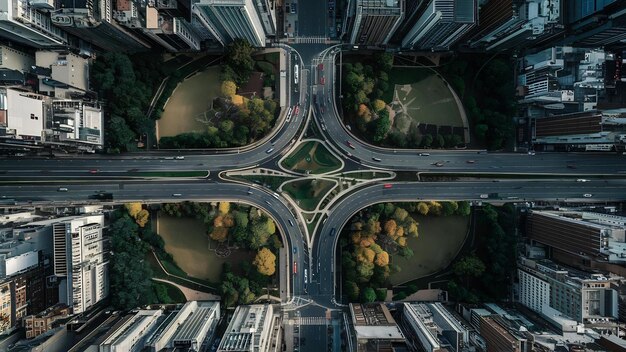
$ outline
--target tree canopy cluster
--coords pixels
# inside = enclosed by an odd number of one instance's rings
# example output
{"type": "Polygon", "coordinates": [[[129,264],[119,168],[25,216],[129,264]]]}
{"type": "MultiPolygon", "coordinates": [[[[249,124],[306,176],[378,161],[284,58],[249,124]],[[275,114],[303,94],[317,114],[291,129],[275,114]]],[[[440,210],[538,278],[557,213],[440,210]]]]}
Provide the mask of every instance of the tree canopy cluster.
{"type": "Polygon", "coordinates": [[[113,52],[107,52],[100,56],[94,62],[90,69],[91,76],[90,81],[100,100],[104,102],[105,122],[105,140],[107,149],[115,152],[132,150],[136,149],[136,139],[145,133],[150,136],[154,134],[154,121],[146,115],[148,105],[154,92],[165,75],[159,55],[138,54],[132,62],[130,57],[125,54],[113,52]]]}
{"type": "Polygon", "coordinates": [[[389,90],[394,88],[389,83],[389,73],[393,65],[393,56],[388,53],[376,53],[371,65],[364,65],[359,62],[353,63],[345,63],[343,66],[343,99],[344,109],[349,115],[355,119],[357,127],[363,132],[370,132],[374,142],[380,142],[386,137],[387,133],[391,127],[391,123],[386,104],[389,103],[382,100],[389,90]]]}
{"type": "Polygon", "coordinates": [[[437,202],[432,201],[415,203],[380,203],[362,210],[350,220],[350,229],[341,236],[340,240],[344,288],[350,302],[372,302],[376,300],[384,300],[389,283],[389,276],[401,270],[397,265],[391,264],[391,253],[406,257],[413,257],[413,252],[408,246],[408,238],[417,238],[419,234],[417,222],[412,214],[430,215],[434,216],[441,215],[445,216],[454,214],[469,215],[470,208],[468,202],[437,202]]]}
{"type": "Polygon", "coordinates": [[[477,213],[477,222],[475,230],[476,244],[474,252],[461,258],[453,267],[454,278],[448,284],[448,289],[451,295],[459,301],[473,303],[505,299],[508,295],[508,287],[510,287],[510,281],[516,269],[516,261],[510,258],[516,258],[516,249],[517,241],[514,229],[514,209],[510,204],[497,208],[488,204],[477,213]]]}
{"type": "Polygon", "coordinates": [[[513,140],[514,134],[513,117],[516,112],[516,103],[514,93],[513,71],[512,60],[498,57],[490,61],[483,67],[488,57],[480,56],[463,56],[455,58],[452,62],[441,66],[441,70],[451,84],[463,99],[473,134],[477,141],[492,150],[504,148],[507,142],[513,140]],[[466,88],[465,83],[473,84],[466,88]]]}
{"type": "Polygon", "coordinates": [[[270,281],[270,277],[261,273],[247,261],[240,262],[240,268],[243,275],[240,276],[233,273],[231,264],[227,262],[223,264],[221,278],[222,282],[220,286],[220,293],[224,302],[227,307],[244,304],[251,304],[256,298],[264,293],[263,288],[268,285],[270,281]]]}

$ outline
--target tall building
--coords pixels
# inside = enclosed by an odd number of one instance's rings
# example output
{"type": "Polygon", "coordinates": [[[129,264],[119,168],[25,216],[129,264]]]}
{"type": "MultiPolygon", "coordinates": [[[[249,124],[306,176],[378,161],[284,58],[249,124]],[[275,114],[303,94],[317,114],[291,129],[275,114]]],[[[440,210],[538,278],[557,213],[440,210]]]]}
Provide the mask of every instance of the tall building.
{"type": "Polygon", "coordinates": [[[557,36],[564,31],[564,22],[561,10],[563,5],[561,0],[501,0],[497,1],[490,1],[480,8],[479,25],[467,37],[470,46],[474,48],[480,48],[488,51],[509,49],[514,47],[527,46],[531,43],[544,42],[557,36]]]}
{"type": "Polygon", "coordinates": [[[447,50],[452,46],[475,25],[477,17],[477,9],[476,0],[430,0],[430,1],[413,27],[406,35],[402,41],[402,47],[418,50],[429,50],[436,51],[447,50]]]}
{"type": "Polygon", "coordinates": [[[404,8],[405,0],[356,0],[352,32],[350,36],[350,43],[358,45],[382,46],[387,45],[392,36],[401,23],[404,17],[404,8]]]}
{"type": "Polygon", "coordinates": [[[584,272],[559,266],[548,260],[532,260],[521,257],[518,268],[519,280],[519,302],[531,309],[539,313],[562,330],[575,331],[576,326],[564,325],[563,322],[568,318],[572,319],[579,323],[609,331],[613,331],[616,327],[616,320],[618,316],[618,294],[616,287],[620,278],[606,276],[602,274],[584,272]]]}
{"type": "Polygon", "coordinates": [[[193,5],[197,8],[199,20],[206,22],[206,30],[210,32],[212,36],[216,37],[219,42],[225,45],[230,43],[238,38],[245,39],[255,47],[265,47],[266,43],[266,35],[263,24],[253,0],[201,0],[193,5]]]}
{"type": "Polygon", "coordinates": [[[272,345],[278,341],[272,339],[273,332],[277,324],[277,317],[275,317],[272,305],[264,304],[266,305],[258,305],[238,306],[234,313],[232,318],[220,343],[217,352],[226,352],[230,351],[245,352],[268,352],[273,350],[272,345]]]}
{"type": "Polygon", "coordinates": [[[561,42],[562,44],[589,47],[600,47],[613,46],[624,49],[626,40],[626,13],[624,10],[624,1],[620,0],[593,1],[585,0],[571,0],[565,2],[569,28],[567,35],[561,42]]]}
{"type": "Polygon", "coordinates": [[[576,255],[614,263],[626,263],[626,218],[614,215],[583,211],[532,211],[527,218],[527,234],[530,239],[550,247],[552,251],[561,251],[576,255]]]}
{"type": "Polygon", "coordinates": [[[506,329],[503,322],[501,322],[499,316],[489,316],[481,318],[480,329],[480,334],[484,339],[486,343],[486,352],[530,352],[533,344],[518,335],[514,335],[506,329]]]}
{"type": "Polygon", "coordinates": [[[359,352],[378,351],[390,351],[396,349],[407,348],[406,339],[389,310],[383,303],[361,304],[354,304],[350,303],[350,311],[352,319],[352,326],[354,330],[354,335],[356,339],[356,348],[353,350],[359,352]]]}
{"type": "Polygon", "coordinates": [[[54,323],[59,320],[68,317],[70,313],[70,308],[63,304],[58,304],[51,307],[42,312],[24,317],[23,324],[26,331],[26,339],[34,338],[50,330],[54,327],[54,323]]]}
{"type": "Polygon", "coordinates": [[[276,20],[276,15],[275,10],[276,2],[268,0],[254,0],[255,6],[264,28],[265,32],[267,36],[275,36],[277,27],[276,20]]]}
{"type": "Polygon", "coordinates": [[[68,44],[68,36],[61,28],[54,26],[49,16],[45,10],[51,9],[49,2],[43,1],[13,0],[2,0],[0,3],[0,35],[9,39],[31,46],[38,48],[65,46],[68,44]]]}
{"type": "Polygon", "coordinates": [[[402,324],[405,328],[404,331],[408,341],[412,345],[414,350],[423,350],[427,352],[461,351],[469,346],[469,329],[458,320],[440,303],[404,303],[402,318],[402,324]]]}
{"type": "Polygon", "coordinates": [[[113,20],[113,10],[112,0],[104,0],[100,1],[90,0],[59,0],[56,10],[52,11],[51,19],[53,24],[100,48],[108,51],[127,52],[135,52],[149,49],[150,45],[137,37],[126,31],[113,20]]]}
{"type": "Polygon", "coordinates": [[[108,295],[109,288],[108,275],[108,257],[106,253],[108,246],[103,235],[104,215],[86,215],[63,220],[52,225],[53,229],[54,253],[54,272],[60,279],[59,296],[60,302],[66,304],[71,307],[74,314],[83,313],[108,295]]]}

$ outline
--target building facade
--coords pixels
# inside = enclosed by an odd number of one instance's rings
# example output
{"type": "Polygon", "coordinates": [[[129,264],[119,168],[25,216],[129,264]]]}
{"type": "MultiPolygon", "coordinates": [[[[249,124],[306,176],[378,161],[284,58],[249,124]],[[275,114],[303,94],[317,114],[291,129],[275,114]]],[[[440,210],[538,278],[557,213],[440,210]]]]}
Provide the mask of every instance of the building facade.
{"type": "Polygon", "coordinates": [[[261,18],[252,0],[201,0],[193,5],[199,10],[193,12],[198,14],[198,18],[202,21],[206,21],[207,26],[206,28],[220,43],[229,44],[238,38],[245,39],[253,46],[258,47],[265,47],[266,43],[266,35],[261,18]]]}
{"type": "Polygon", "coordinates": [[[273,342],[270,338],[273,331],[275,322],[274,313],[272,305],[264,304],[266,305],[260,305],[238,306],[224,334],[217,350],[218,352],[239,351],[244,352],[251,351],[266,352],[270,351],[273,342]]]}
{"type": "Polygon", "coordinates": [[[404,17],[404,6],[405,0],[355,0],[355,7],[356,5],[352,31],[350,37],[350,44],[357,45],[382,46],[387,45],[394,33],[401,23],[404,17]]]}

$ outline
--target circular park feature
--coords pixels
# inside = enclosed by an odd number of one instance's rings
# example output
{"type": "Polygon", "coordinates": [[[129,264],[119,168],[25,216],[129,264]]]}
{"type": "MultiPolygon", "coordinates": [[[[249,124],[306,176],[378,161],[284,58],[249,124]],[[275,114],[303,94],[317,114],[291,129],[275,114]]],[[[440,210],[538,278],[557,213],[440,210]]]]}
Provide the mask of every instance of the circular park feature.
{"type": "Polygon", "coordinates": [[[306,141],[299,145],[295,151],[281,161],[281,165],[285,168],[291,171],[306,174],[322,174],[334,171],[340,169],[342,166],[342,162],[331,154],[328,150],[322,143],[315,141],[306,141]]]}
{"type": "Polygon", "coordinates": [[[306,211],[314,211],[317,206],[329,192],[335,187],[336,183],[330,180],[318,179],[300,179],[283,184],[282,189],[285,192],[296,202],[300,208],[306,211]]]}

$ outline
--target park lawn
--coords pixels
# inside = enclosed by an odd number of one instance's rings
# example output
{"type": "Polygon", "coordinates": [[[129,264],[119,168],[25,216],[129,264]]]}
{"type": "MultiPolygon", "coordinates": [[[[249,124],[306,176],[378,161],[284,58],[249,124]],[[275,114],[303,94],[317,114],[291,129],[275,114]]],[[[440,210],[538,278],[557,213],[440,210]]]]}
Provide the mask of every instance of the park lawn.
{"type": "Polygon", "coordinates": [[[209,246],[215,246],[209,238],[206,232],[206,229],[202,221],[194,218],[181,218],[171,217],[163,214],[159,214],[158,219],[158,230],[165,243],[165,250],[172,255],[178,267],[188,275],[196,278],[208,280],[211,282],[221,282],[220,278],[222,270],[222,264],[228,262],[232,264],[234,273],[237,273],[240,261],[252,261],[255,254],[240,250],[234,250],[231,255],[225,258],[217,256],[214,251],[209,251],[209,246]]]}
{"type": "Polygon", "coordinates": [[[313,141],[309,141],[301,144],[295,151],[282,161],[284,167],[288,168],[292,171],[304,173],[310,170],[312,174],[320,174],[330,172],[339,169],[341,166],[341,162],[329,152],[327,148],[319,142],[313,141]]]}
{"type": "Polygon", "coordinates": [[[418,229],[419,235],[417,239],[413,238],[408,239],[408,246],[413,250],[414,254],[411,258],[407,259],[396,254],[392,255],[392,262],[400,266],[401,272],[391,275],[390,281],[393,285],[397,285],[429,275],[433,274],[443,269],[451,263],[463,245],[467,233],[469,221],[469,217],[455,215],[445,217],[425,216],[413,216],[419,224],[418,229]]]}
{"type": "Polygon", "coordinates": [[[305,211],[313,211],[326,194],[335,186],[335,183],[331,181],[320,179],[301,179],[285,184],[282,188],[283,191],[287,192],[292,199],[305,211]]]}
{"type": "Polygon", "coordinates": [[[203,132],[207,129],[207,125],[202,121],[214,98],[220,95],[221,84],[220,77],[220,66],[213,66],[183,81],[171,96],[165,107],[161,118],[157,121],[158,127],[158,138],[165,136],[173,136],[188,132],[203,132]]]}
{"type": "MultiPolygon", "coordinates": [[[[418,81],[408,86],[396,83],[395,90],[399,102],[403,104],[410,120],[416,123],[443,126],[463,127],[463,123],[460,112],[450,89],[442,79],[432,72],[429,71],[429,75],[418,81]]],[[[398,127],[399,120],[394,121],[394,127],[398,127]]]]}
{"type": "Polygon", "coordinates": [[[183,303],[187,301],[185,296],[180,289],[177,288],[177,287],[167,283],[157,281],[153,281],[153,285],[158,286],[162,286],[166,288],[168,296],[170,297],[171,301],[171,303],[183,303]]]}

